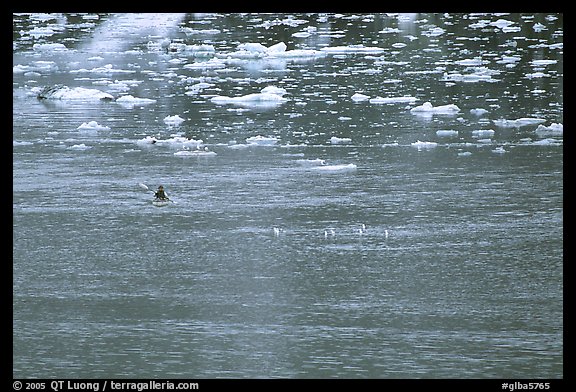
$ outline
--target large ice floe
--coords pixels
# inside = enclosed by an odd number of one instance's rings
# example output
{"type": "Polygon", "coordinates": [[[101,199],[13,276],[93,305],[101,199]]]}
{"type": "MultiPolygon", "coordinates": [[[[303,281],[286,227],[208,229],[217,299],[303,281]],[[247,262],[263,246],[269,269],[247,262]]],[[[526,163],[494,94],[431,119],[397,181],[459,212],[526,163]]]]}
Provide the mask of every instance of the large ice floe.
{"type": "Polygon", "coordinates": [[[273,86],[267,86],[258,93],[253,93],[241,96],[234,97],[222,96],[216,96],[211,98],[210,101],[219,105],[231,104],[246,107],[273,107],[278,106],[289,100],[282,95],[288,94],[285,89],[273,86]]]}
{"type": "Polygon", "coordinates": [[[80,87],[73,87],[73,88],[61,85],[56,85],[54,86],[40,88],[37,94],[37,99],[48,99],[82,101],[93,101],[101,100],[110,101],[114,100],[114,96],[96,89],[92,89],[80,87]]]}

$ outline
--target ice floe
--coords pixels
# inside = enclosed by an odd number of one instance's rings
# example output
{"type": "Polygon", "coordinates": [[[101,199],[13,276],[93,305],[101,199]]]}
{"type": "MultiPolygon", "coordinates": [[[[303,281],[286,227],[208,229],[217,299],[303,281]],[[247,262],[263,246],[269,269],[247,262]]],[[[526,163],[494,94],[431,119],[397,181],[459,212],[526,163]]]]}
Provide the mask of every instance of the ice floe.
{"type": "Polygon", "coordinates": [[[414,114],[448,114],[452,115],[460,112],[460,108],[454,104],[450,104],[437,106],[433,106],[430,102],[425,102],[423,105],[417,106],[411,109],[410,112],[414,114]]]}
{"type": "Polygon", "coordinates": [[[420,141],[419,140],[416,142],[411,143],[411,146],[417,148],[418,150],[419,151],[428,149],[432,149],[436,147],[437,147],[438,143],[434,142],[420,141]]]}
{"type": "Polygon", "coordinates": [[[503,128],[518,128],[523,126],[534,125],[540,124],[545,122],[545,119],[537,118],[517,118],[519,119],[511,120],[503,119],[493,120],[493,123],[497,126],[503,128]]]}
{"type": "Polygon", "coordinates": [[[180,136],[174,136],[170,138],[166,139],[162,139],[151,136],[147,136],[142,139],[136,141],[136,144],[140,146],[146,146],[150,145],[161,146],[166,146],[172,148],[184,149],[187,148],[197,148],[203,144],[203,140],[197,139],[190,139],[186,137],[180,136]]]}
{"type": "Polygon", "coordinates": [[[479,117],[489,112],[488,111],[488,110],[481,108],[476,108],[474,109],[470,109],[470,113],[474,115],[479,117]]]}
{"type": "Polygon", "coordinates": [[[358,93],[356,93],[351,96],[351,99],[356,102],[365,101],[370,99],[370,96],[364,94],[358,93]]]}
{"type": "Polygon", "coordinates": [[[255,136],[246,138],[246,142],[248,145],[255,146],[273,146],[277,144],[279,140],[275,137],[267,137],[260,135],[255,136]]]}
{"type": "Polygon", "coordinates": [[[110,130],[110,127],[101,125],[99,124],[95,121],[88,121],[90,122],[85,122],[80,125],[77,129],[81,131],[95,131],[106,130],[110,130]]]}
{"type": "Polygon", "coordinates": [[[268,86],[263,88],[260,93],[253,93],[241,96],[234,97],[222,96],[216,96],[211,98],[210,101],[216,104],[222,105],[227,104],[232,104],[245,107],[274,107],[280,105],[289,99],[282,97],[287,93],[285,89],[272,86],[268,86]]]}
{"type": "Polygon", "coordinates": [[[173,127],[179,126],[182,122],[186,121],[178,115],[174,115],[172,116],[167,116],[163,119],[164,123],[168,125],[169,126],[175,126],[173,127]]]}
{"type": "Polygon", "coordinates": [[[333,136],[330,140],[330,143],[334,145],[335,144],[349,144],[353,141],[352,140],[351,138],[342,138],[333,136]]]}
{"type": "Polygon", "coordinates": [[[68,147],[66,148],[72,150],[77,150],[81,151],[93,148],[90,146],[88,146],[83,143],[80,144],[76,144],[68,147]]]}
{"type": "Polygon", "coordinates": [[[484,129],[480,130],[473,130],[472,132],[472,136],[476,138],[491,138],[494,136],[495,132],[494,130],[488,129],[484,129]]]}
{"type": "Polygon", "coordinates": [[[418,100],[417,98],[410,96],[388,97],[381,97],[380,96],[373,98],[369,99],[370,104],[383,104],[404,103],[413,103],[418,100]]]}
{"type": "Polygon", "coordinates": [[[197,145],[197,148],[193,150],[185,149],[178,151],[173,154],[174,156],[185,157],[210,157],[215,156],[218,154],[217,153],[213,151],[209,151],[207,147],[204,147],[204,149],[200,149],[200,145],[197,145]]]}
{"type": "Polygon", "coordinates": [[[436,135],[440,137],[454,137],[458,136],[458,131],[454,130],[438,130],[437,132],[436,130],[436,135]]]}
{"type": "Polygon", "coordinates": [[[125,96],[118,97],[115,101],[123,106],[128,107],[130,107],[141,106],[153,103],[157,102],[156,101],[155,99],[143,98],[141,98],[135,97],[131,95],[123,95],[125,96]]]}
{"type": "Polygon", "coordinates": [[[92,89],[80,87],[71,88],[66,86],[56,85],[57,86],[43,87],[37,94],[38,99],[55,99],[59,100],[82,101],[107,100],[114,100],[114,96],[96,89],[92,89]]]}
{"type": "Polygon", "coordinates": [[[561,123],[553,123],[549,126],[545,126],[541,124],[536,128],[535,132],[540,136],[562,136],[563,134],[563,124],[561,123]]]}

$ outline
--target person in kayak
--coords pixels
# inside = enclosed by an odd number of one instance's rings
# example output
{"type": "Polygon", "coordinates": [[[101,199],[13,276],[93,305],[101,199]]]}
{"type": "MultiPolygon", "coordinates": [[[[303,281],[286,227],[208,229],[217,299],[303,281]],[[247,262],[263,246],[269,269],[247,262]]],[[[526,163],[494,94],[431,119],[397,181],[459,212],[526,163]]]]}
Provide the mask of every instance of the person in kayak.
{"type": "Polygon", "coordinates": [[[168,196],[166,194],[162,185],[160,185],[155,193],[155,195],[156,199],[161,200],[169,200],[168,196]]]}

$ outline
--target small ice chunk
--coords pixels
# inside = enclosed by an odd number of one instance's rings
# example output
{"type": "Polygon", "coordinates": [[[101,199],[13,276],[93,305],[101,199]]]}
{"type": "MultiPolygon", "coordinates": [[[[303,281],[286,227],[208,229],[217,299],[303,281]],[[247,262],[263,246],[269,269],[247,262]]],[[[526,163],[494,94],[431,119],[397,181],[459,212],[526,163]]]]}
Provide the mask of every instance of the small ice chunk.
{"type": "Polygon", "coordinates": [[[411,146],[417,148],[419,152],[420,151],[424,149],[432,149],[438,146],[436,142],[419,141],[412,143],[411,142],[411,146]]]}
{"type": "Polygon", "coordinates": [[[359,93],[354,93],[356,94],[352,95],[351,99],[356,102],[364,101],[369,99],[371,98],[367,95],[359,93]]]}
{"type": "Polygon", "coordinates": [[[496,126],[504,128],[518,128],[524,126],[531,125],[535,125],[543,123],[547,120],[539,118],[520,118],[515,120],[511,120],[503,119],[493,120],[493,122],[496,126]]]}
{"type": "Polygon", "coordinates": [[[488,113],[488,110],[481,108],[470,109],[470,113],[479,117],[480,116],[484,115],[484,114],[488,113]]]}
{"type": "Polygon", "coordinates": [[[480,138],[492,138],[494,135],[495,131],[490,129],[486,129],[484,130],[473,130],[472,133],[473,137],[480,138]]]}
{"type": "Polygon", "coordinates": [[[438,130],[437,132],[436,130],[436,135],[440,137],[454,137],[458,136],[458,131],[454,130],[438,130]]]}
{"type": "Polygon", "coordinates": [[[455,114],[459,112],[460,108],[454,104],[442,105],[434,107],[430,102],[426,102],[422,105],[418,106],[411,109],[410,112],[415,114],[422,113],[427,114],[425,113],[438,114],[455,114]]]}
{"type": "Polygon", "coordinates": [[[563,135],[563,124],[561,123],[553,123],[549,126],[545,126],[541,124],[536,128],[535,132],[540,136],[559,136],[563,135]]]}
{"type": "Polygon", "coordinates": [[[77,128],[78,130],[87,131],[89,131],[110,130],[110,127],[106,126],[100,125],[95,121],[90,121],[87,123],[83,123],[77,128]]]}
{"type": "Polygon", "coordinates": [[[173,115],[175,116],[168,116],[164,118],[163,122],[169,126],[179,126],[182,122],[186,121],[178,115],[173,115]]]}
{"type": "Polygon", "coordinates": [[[68,149],[75,150],[81,150],[79,151],[86,150],[91,148],[93,147],[87,146],[83,143],[79,144],[76,144],[69,147],[68,148],[68,149]]]}
{"type": "Polygon", "coordinates": [[[331,136],[330,143],[333,144],[348,144],[352,142],[352,139],[350,138],[342,138],[333,136],[332,138],[331,136]]]}
{"type": "Polygon", "coordinates": [[[274,137],[267,137],[259,135],[258,136],[250,137],[246,139],[246,141],[249,145],[256,146],[271,146],[275,145],[278,141],[278,139],[274,137]]]}
{"type": "Polygon", "coordinates": [[[382,97],[378,96],[369,100],[370,104],[381,104],[402,103],[413,103],[418,99],[416,98],[411,96],[391,97],[382,97]]]}
{"type": "Polygon", "coordinates": [[[128,107],[141,106],[153,103],[156,103],[156,99],[142,98],[135,97],[131,95],[125,95],[116,99],[116,102],[128,107]]]}

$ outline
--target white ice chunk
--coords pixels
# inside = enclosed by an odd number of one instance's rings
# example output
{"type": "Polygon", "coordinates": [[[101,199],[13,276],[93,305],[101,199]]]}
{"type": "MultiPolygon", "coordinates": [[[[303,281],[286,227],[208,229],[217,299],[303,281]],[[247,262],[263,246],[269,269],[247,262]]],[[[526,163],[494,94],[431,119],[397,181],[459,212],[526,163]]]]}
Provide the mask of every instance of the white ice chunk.
{"type": "Polygon", "coordinates": [[[559,136],[563,135],[563,124],[561,123],[553,123],[549,126],[539,125],[538,126],[535,131],[539,136],[559,136]]]}
{"type": "Polygon", "coordinates": [[[186,121],[178,115],[173,115],[175,116],[168,116],[163,119],[164,123],[170,126],[179,126],[182,122],[186,121]]]}
{"type": "Polygon", "coordinates": [[[352,139],[350,138],[342,138],[333,136],[332,138],[331,136],[330,143],[333,144],[348,144],[352,142],[352,139]]]}
{"type": "Polygon", "coordinates": [[[381,104],[402,103],[413,103],[419,99],[416,98],[411,96],[391,97],[382,97],[378,96],[369,100],[370,103],[375,104],[381,104]]]}
{"type": "Polygon", "coordinates": [[[524,126],[531,125],[535,125],[543,123],[547,120],[539,118],[520,118],[515,120],[511,120],[503,119],[493,120],[493,123],[497,126],[503,128],[518,128],[524,126]]]}
{"type": "Polygon", "coordinates": [[[257,107],[274,107],[288,101],[288,99],[282,96],[287,93],[285,89],[272,86],[268,86],[263,88],[260,93],[253,93],[237,97],[217,96],[211,98],[210,101],[216,104],[233,104],[248,107],[252,106],[257,107]]]}
{"type": "Polygon", "coordinates": [[[457,105],[453,104],[434,106],[429,102],[426,102],[422,105],[418,106],[411,109],[410,112],[416,114],[422,113],[425,114],[429,113],[432,114],[454,114],[459,113],[460,109],[457,105]]]}
{"type": "Polygon", "coordinates": [[[185,157],[207,157],[216,156],[217,154],[218,153],[211,151],[206,150],[208,149],[200,150],[202,149],[197,149],[195,150],[184,150],[178,151],[174,153],[174,156],[185,157]]]}
{"type": "Polygon", "coordinates": [[[59,43],[37,43],[33,45],[33,51],[37,51],[58,52],[67,51],[67,47],[63,44],[59,43]]]}
{"type": "Polygon", "coordinates": [[[419,141],[412,143],[411,142],[411,146],[417,148],[419,152],[420,151],[424,149],[432,149],[438,146],[436,142],[419,141]]]}
{"type": "Polygon", "coordinates": [[[83,143],[80,144],[76,144],[68,147],[68,149],[75,150],[81,150],[79,151],[86,150],[91,148],[93,147],[87,146],[83,143]]]}
{"type": "Polygon", "coordinates": [[[455,61],[455,64],[466,66],[480,66],[480,65],[488,63],[488,61],[484,60],[483,61],[481,57],[474,57],[476,58],[468,59],[464,59],[455,61]]]}
{"type": "Polygon", "coordinates": [[[325,160],[318,158],[314,159],[299,159],[295,162],[301,166],[309,167],[316,166],[321,166],[326,164],[325,160]]]}
{"type": "Polygon", "coordinates": [[[96,89],[91,89],[80,87],[76,87],[72,88],[64,86],[55,86],[53,87],[44,89],[38,94],[38,98],[47,99],[54,99],[76,101],[111,100],[115,98],[111,95],[96,89]]]}
{"type": "Polygon", "coordinates": [[[110,127],[101,125],[96,122],[97,121],[90,121],[87,123],[83,123],[77,128],[78,130],[87,131],[89,131],[110,130],[110,127]]]}
{"type": "Polygon", "coordinates": [[[273,146],[277,144],[278,140],[276,137],[267,137],[259,135],[258,136],[250,137],[246,139],[246,141],[248,145],[257,146],[273,146]]]}
{"type": "Polygon", "coordinates": [[[369,99],[371,98],[367,95],[359,93],[354,93],[356,94],[352,95],[351,99],[356,102],[364,101],[369,99]]]}
{"type": "Polygon", "coordinates": [[[558,60],[554,60],[542,59],[540,60],[532,60],[530,64],[534,67],[546,66],[547,65],[556,64],[558,60]]]}
{"type": "Polygon", "coordinates": [[[436,130],[436,135],[440,137],[454,137],[458,136],[458,131],[454,130],[438,130],[437,132],[436,130]]]}
{"type": "Polygon", "coordinates": [[[131,95],[126,95],[118,98],[117,98],[116,102],[128,107],[141,106],[153,103],[156,103],[156,99],[142,98],[135,97],[131,95]]]}
{"type": "Polygon", "coordinates": [[[489,112],[488,111],[488,110],[481,108],[470,109],[470,113],[477,116],[481,116],[489,112]]]}
{"type": "Polygon", "coordinates": [[[473,137],[480,138],[491,138],[494,136],[495,132],[494,130],[488,129],[485,129],[481,130],[473,130],[472,133],[473,137]]]}

